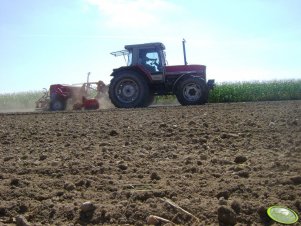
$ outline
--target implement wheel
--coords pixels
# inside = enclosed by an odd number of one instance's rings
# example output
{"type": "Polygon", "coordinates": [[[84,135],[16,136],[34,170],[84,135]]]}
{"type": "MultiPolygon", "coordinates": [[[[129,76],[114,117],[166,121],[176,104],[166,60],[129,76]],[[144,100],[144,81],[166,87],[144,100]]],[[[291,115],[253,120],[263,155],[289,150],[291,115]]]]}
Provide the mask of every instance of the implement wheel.
{"type": "Polygon", "coordinates": [[[50,110],[53,111],[60,111],[65,110],[66,106],[66,105],[65,101],[60,100],[58,99],[54,99],[56,100],[52,100],[50,104],[50,110]]]}

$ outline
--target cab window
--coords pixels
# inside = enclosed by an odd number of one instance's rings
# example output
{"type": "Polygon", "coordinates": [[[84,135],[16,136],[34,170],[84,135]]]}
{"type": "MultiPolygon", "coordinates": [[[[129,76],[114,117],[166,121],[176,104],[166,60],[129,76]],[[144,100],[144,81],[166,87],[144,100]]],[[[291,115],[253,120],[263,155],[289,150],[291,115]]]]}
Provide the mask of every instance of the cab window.
{"type": "Polygon", "coordinates": [[[141,49],[139,52],[139,59],[138,63],[142,65],[148,70],[151,72],[158,72],[161,70],[162,66],[162,62],[160,62],[160,59],[158,51],[155,49],[141,49]]]}

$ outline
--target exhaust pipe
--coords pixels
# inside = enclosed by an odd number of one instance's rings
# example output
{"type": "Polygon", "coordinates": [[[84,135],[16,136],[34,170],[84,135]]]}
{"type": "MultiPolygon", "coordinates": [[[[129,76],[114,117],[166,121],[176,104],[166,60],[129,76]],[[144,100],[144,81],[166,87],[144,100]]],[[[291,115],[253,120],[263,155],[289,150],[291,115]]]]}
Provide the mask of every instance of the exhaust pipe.
{"type": "Polygon", "coordinates": [[[185,45],[186,41],[184,38],[182,41],[183,48],[184,60],[184,64],[187,65],[186,54],[186,50],[185,45]]]}
{"type": "Polygon", "coordinates": [[[87,85],[89,83],[89,79],[91,72],[88,72],[87,77],[87,85]]]}

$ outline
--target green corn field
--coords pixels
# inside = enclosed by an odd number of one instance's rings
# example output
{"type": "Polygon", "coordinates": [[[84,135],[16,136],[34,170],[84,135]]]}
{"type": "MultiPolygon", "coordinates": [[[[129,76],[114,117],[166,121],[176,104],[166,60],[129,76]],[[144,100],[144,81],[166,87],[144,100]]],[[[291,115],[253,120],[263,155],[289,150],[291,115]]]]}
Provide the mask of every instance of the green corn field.
{"type": "MultiPolygon", "coordinates": [[[[240,82],[232,83],[228,82],[222,83],[217,83],[214,90],[210,91],[209,98],[209,103],[238,102],[263,101],[295,100],[301,100],[301,80],[275,80],[277,81],[253,82],[240,82]]],[[[11,111],[34,110],[36,101],[43,95],[43,91],[33,91],[29,92],[25,92],[6,94],[0,94],[0,111],[11,111]]],[[[154,104],[173,104],[177,103],[175,96],[159,96],[155,98],[154,104]]]]}
{"type": "Polygon", "coordinates": [[[217,85],[213,91],[211,91],[209,98],[209,102],[215,103],[228,102],[239,102],[262,101],[269,101],[292,100],[301,100],[301,80],[284,80],[282,81],[277,81],[255,82],[249,82],[227,83],[222,83],[217,85]]]}
{"type": "Polygon", "coordinates": [[[31,91],[29,92],[10,93],[8,94],[0,94],[0,111],[10,111],[14,110],[19,111],[34,110],[35,108],[35,102],[43,95],[43,91],[31,91]]]}
{"type": "MultiPolygon", "coordinates": [[[[301,80],[276,80],[274,81],[268,81],[260,82],[256,81],[250,82],[240,82],[230,83],[232,82],[217,83],[214,89],[210,91],[209,98],[209,103],[241,102],[262,101],[269,101],[292,100],[301,100],[301,80]]],[[[173,103],[177,100],[175,96],[169,96],[165,97],[159,96],[155,98],[155,103],[161,104],[168,103],[173,103]]]]}

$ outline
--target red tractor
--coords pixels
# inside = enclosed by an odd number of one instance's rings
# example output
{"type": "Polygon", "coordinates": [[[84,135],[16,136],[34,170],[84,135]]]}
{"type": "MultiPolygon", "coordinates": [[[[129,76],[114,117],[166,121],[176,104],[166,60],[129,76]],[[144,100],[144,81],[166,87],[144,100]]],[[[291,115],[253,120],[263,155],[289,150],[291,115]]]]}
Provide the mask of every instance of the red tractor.
{"type": "Polygon", "coordinates": [[[214,85],[214,80],[210,80],[206,81],[206,66],[202,65],[187,65],[186,59],[185,42],[183,39],[184,65],[167,66],[165,55],[165,46],[160,42],[132,45],[126,45],[124,50],[111,53],[115,56],[127,56],[127,65],[113,70],[112,76],[113,76],[109,86],[109,96],[112,103],[119,108],[124,108],[147,107],[152,103],[155,95],[176,95],[177,99],[181,105],[194,105],[205,104],[208,100],[208,94],[210,89],[213,89],[214,85]]]}
{"type": "MultiPolygon", "coordinates": [[[[68,105],[74,110],[78,110],[82,109],[89,110],[95,110],[99,108],[99,102],[98,100],[102,93],[106,92],[106,86],[102,81],[96,82],[92,82],[86,81],[88,82],[77,85],[67,85],[57,84],[51,85],[49,91],[45,90],[44,94],[36,103],[36,110],[46,110],[57,111],[66,110],[68,105]],[[90,98],[91,91],[96,94],[95,98],[90,98]]],[[[88,73],[88,81],[89,77],[90,73],[88,73]]]]}

